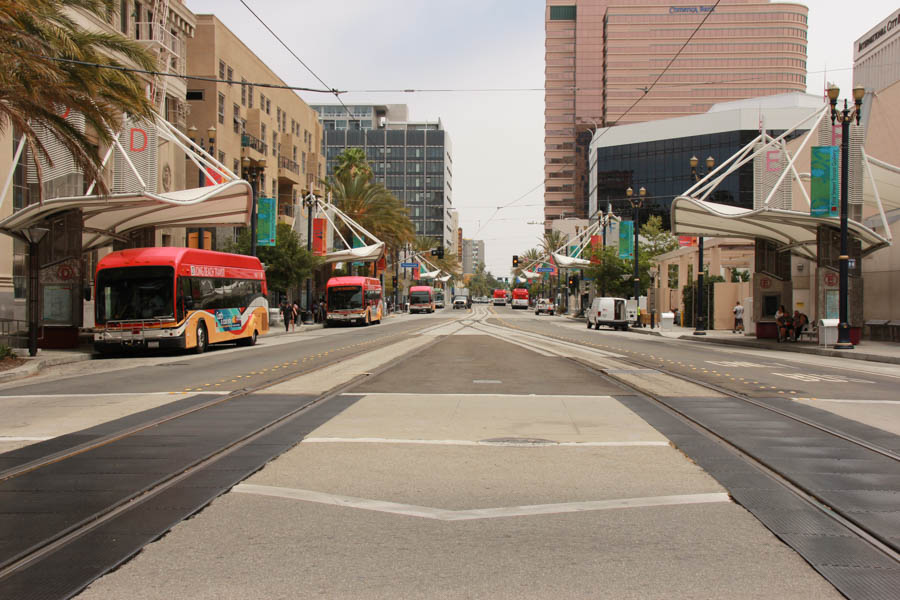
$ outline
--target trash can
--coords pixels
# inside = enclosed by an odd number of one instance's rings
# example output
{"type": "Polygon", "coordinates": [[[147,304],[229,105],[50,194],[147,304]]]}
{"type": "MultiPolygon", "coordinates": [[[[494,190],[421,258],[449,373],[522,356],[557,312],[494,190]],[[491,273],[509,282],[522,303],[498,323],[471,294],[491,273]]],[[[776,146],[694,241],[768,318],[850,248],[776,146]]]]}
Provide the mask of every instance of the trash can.
{"type": "Polygon", "coordinates": [[[820,319],[818,322],[818,338],[820,346],[833,346],[837,343],[839,319],[820,319]]]}
{"type": "Polygon", "coordinates": [[[672,331],[674,322],[674,312],[665,312],[661,313],[660,320],[660,327],[662,331],[672,331]]]}

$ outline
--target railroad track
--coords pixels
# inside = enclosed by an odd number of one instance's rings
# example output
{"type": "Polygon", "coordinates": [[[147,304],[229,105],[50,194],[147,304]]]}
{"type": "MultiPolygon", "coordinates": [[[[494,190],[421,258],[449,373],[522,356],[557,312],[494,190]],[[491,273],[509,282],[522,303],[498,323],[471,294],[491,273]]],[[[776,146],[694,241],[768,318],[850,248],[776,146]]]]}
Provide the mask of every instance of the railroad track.
{"type": "MultiPolygon", "coordinates": [[[[517,332],[520,342],[530,338],[537,349],[566,357],[617,381],[629,389],[634,390],[714,443],[723,446],[746,463],[764,474],[801,501],[877,554],[869,572],[871,578],[886,577],[891,584],[886,586],[875,583],[872,588],[863,592],[811,558],[809,549],[770,525],[779,519],[768,519],[759,505],[745,506],[768,527],[796,550],[848,597],[896,597],[896,590],[900,588],[900,538],[887,527],[879,527],[878,511],[898,510],[898,505],[874,507],[870,510],[856,510],[841,498],[842,490],[824,489],[810,483],[823,473],[802,473],[786,467],[790,462],[768,454],[746,433],[736,436],[717,419],[697,408],[702,403],[685,401],[662,395],[621,376],[619,368],[605,367],[597,361],[574,357],[566,349],[595,350],[588,345],[572,342],[570,338],[523,329],[500,318],[500,325],[490,324],[483,318],[471,325],[491,334],[503,335],[503,330],[517,332]]],[[[826,439],[826,444],[821,445],[823,455],[833,446],[849,448],[847,462],[879,464],[885,468],[885,480],[900,481],[900,455],[895,451],[843,431],[836,427],[719,386],[669,370],[654,363],[618,354],[615,358],[603,358],[615,366],[628,365],[638,371],[653,371],[710,390],[714,396],[742,404],[758,414],[758,419],[785,422],[795,431],[815,432],[819,439],[810,438],[810,445],[826,439]]],[[[847,478],[850,487],[855,472],[833,473],[835,482],[839,487],[841,475],[847,478]]],[[[731,493],[734,499],[741,504],[741,493],[731,493]]],[[[748,421],[743,427],[751,428],[748,421]]]]}
{"type": "MultiPolygon", "coordinates": [[[[391,367],[394,363],[389,363],[313,397],[300,397],[286,404],[275,405],[247,422],[246,427],[237,434],[226,434],[196,450],[171,470],[146,476],[147,482],[116,494],[114,501],[86,510],[40,535],[26,535],[15,551],[0,556],[0,598],[33,597],[59,598],[75,595],[110,569],[127,560],[147,543],[165,533],[171,526],[202,508],[222,493],[300,441],[305,433],[302,426],[291,424],[349,390],[368,377],[391,367]],[[45,562],[57,568],[68,563],[64,556],[67,552],[79,554],[75,548],[109,525],[149,505],[159,498],[198,477],[209,477],[208,468],[243,452],[254,455],[237,461],[243,466],[214,484],[215,492],[195,500],[191,508],[174,512],[169,523],[123,550],[120,555],[109,557],[105,569],[85,568],[69,582],[46,584],[48,570],[41,567],[45,562]]],[[[249,404],[253,396],[283,382],[329,368],[335,364],[377,351],[403,339],[421,335],[446,325],[427,322],[421,326],[382,336],[360,349],[348,351],[313,366],[301,367],[233,392],[208,399],[201,392],[191,395],[201,399],[184,407],[134,423],[83,442],[71,444],[0,472],[0,491],[19,492],[33,497],[41,493],[32,480],[55,476],[68,465],[113,448],[118,444],[137,443],[169,428],[177,430],[186,424],[190,428],[214,412],[234,412],[232,405],[243,403],[248,410],[260,410],[249,404]]],[[[81,491],[86,497],[94,491],[81,491]]],[[[125,479],[136,474],[125,473],[125,479]]],[[[14,507],[5,506],[7,513],[14,507]]],[[[113,471],[112,476],[122,475],[113,471]]]]}

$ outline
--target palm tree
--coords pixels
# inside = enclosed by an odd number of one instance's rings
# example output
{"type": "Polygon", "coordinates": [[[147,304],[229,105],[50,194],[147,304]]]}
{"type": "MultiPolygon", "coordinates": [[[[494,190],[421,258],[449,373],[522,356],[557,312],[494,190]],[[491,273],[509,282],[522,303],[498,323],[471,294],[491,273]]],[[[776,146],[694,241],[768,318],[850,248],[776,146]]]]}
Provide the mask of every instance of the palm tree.
{"type": "Polygon", "coordinates": [[[540,248],[543,253],[548,254],[556,251],[565,244],[568,239],[568,235],[556,230],[552,230],[545,233],[540,243],[540,248]]]}
{"type": "Polygon", "coordinates": [[[5,66],[0,71],[0,131],[12,126],[24,136],[39,178],[43,175],[39,157],[51,162],[46,150],[37,133],[43,129],[68,150],[87,180],[96,180],[99,194],[107,194],[108,189],[101,176],[100,147],[110,144],[113,132],[120,130],[123,113],[142,118],[151,118],[155,109],[144,92],[144,86],[134,73],[118,70],[128,66],[153,71],[157,65],[154,56],[137,43],[120,35],[85,30],[69,15],[74,11],[86,12],[105,20],[116,12],[119,3],[113,0],[0,0],[0,62],[5,66]],[[89,130],[82,133],[60,114],[71,110],[83,114],[89,130]],[[90,135],[96,136],[100,144],[95,146],[90,135]]]}
{"type": "Polygon", "coordinates": [[[373,173],[371,168],[367,161],[364,150],[360,148],[348,148],[341,153],[336,159],[336,163],[332,173],[336,179],[344,179],[355,176],[356,174],[365,175],[367,181],[371,180],[373,173]]]}

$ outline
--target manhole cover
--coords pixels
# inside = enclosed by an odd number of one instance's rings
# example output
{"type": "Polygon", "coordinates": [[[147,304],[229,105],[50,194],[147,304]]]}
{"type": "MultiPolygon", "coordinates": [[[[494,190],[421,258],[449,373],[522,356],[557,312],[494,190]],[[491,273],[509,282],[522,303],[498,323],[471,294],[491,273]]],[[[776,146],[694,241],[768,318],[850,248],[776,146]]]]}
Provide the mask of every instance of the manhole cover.
{"type": "Polygon", "coordinates": [[[517,446],[537,446],[556,445],[559,443],[552,440],[537,438],[527,438],[506,437],[502,438],[495,438],[480,440],[478,443],[492,445],[517,446]]]}

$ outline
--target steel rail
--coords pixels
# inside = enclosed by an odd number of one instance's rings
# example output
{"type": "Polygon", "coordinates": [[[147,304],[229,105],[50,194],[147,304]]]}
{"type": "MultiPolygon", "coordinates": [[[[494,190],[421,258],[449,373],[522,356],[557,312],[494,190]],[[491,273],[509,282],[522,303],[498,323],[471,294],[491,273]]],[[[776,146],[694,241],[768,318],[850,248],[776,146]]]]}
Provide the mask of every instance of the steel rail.
{"type": "MultiPolygon", "coordinates": [[[[397,365],[397,360],[375,368],[372,372],[360,375],[321,394],[315,398],[239,437],[225,446],[198,459],[192,464],[178,472],[165,475],[150,485],[137,490],[129,496],[58,532],[18,555],[10,558],[0,569],[0,582],[17,571],[64,546],[69,542],[150,498],[196,472],[314,407],[322,404],[372,376],[397,365]]],[[[419,335],[430,330],[445,327],[446,322],[439,325],[428,325],[392,334],[381,338],[385,342],[373,347],[355,351],[309,369],[289,373],[253,386],[236,390],[228,395],[186,410],[163,416],[92,442],[74,447],[66,454],[56,453],[47,456],[42,464],[28,463],[28,469],[23,468],[18,476],[81,454],[89,450],[101,447],[139,432],[238,397],[249,395],[297,377],[310,374],[346,360],[376,351],[397,338],[419,335]]],[[[416,353],[438,342],[438,337],[434,341],[416,349],[416,353]]],[[[398,361],[406,360],[412,351],[401,356],[398,361]]]]}
{"type": "MultiPolygon", "coordinates": [[[[895,542],[857,522],[853,517],[829,505],[814,492],[809,490],[780,471],[777,467],[758,457],[699,422],[653,393],[636,386],[592,363],[576,357],[562,356],[557,350],[555,353],[576,363],[606,376],[650,399],[667,411],[685,421],[704,435],[717,441],[785,487],[800,498],[816,508],[891,559],[900,564],[900,550],[895,542]]],[[[723,388],[626,357],[611,359],[649,370],[653,370],[745,402],[814,428],[840,439],[860,446],[869,451],[900,461],[895,452],[863,442],[854,437],[782,410],[771,407],[735,392],[723,388]]],[[[534,332],[507,324],[500,318],[502,325],[483,323],[483,327],[514,330],[534,338],[548,338],[554,341],[574,345],[571,341],[551,335],[534,332]]],[[[540,350],[555,352],[543,346],[540,350]]]]}

